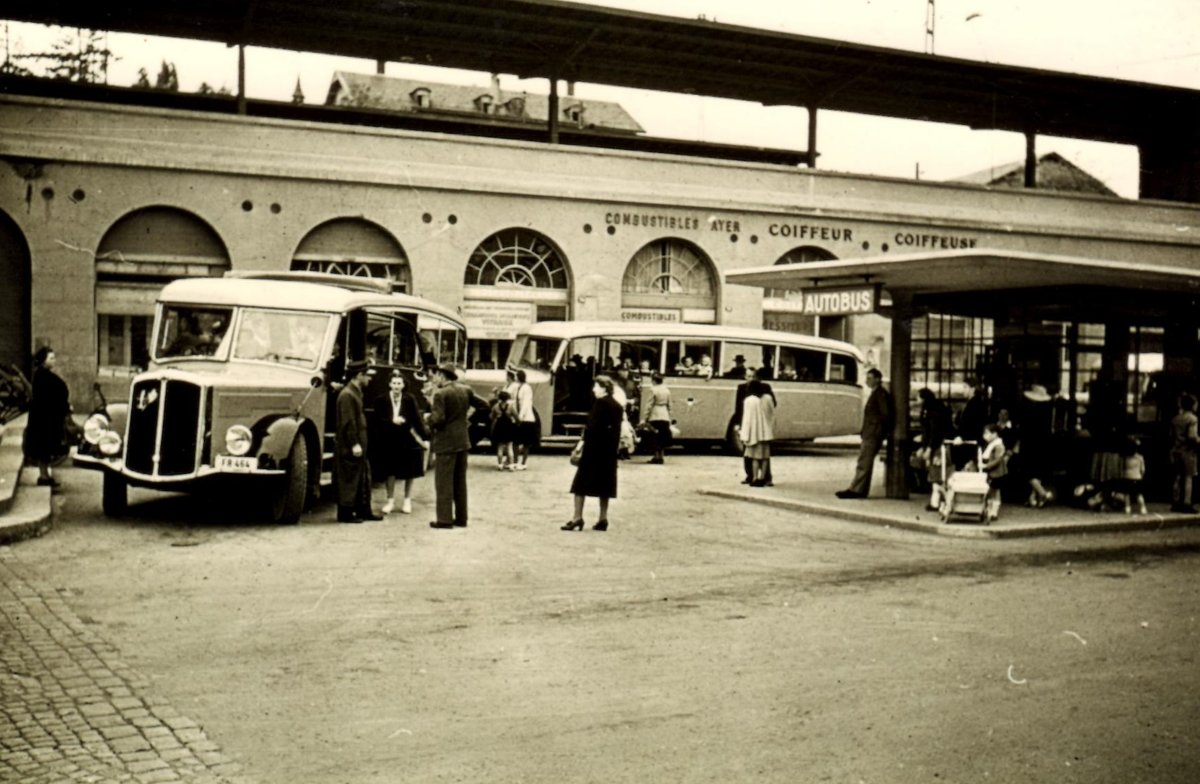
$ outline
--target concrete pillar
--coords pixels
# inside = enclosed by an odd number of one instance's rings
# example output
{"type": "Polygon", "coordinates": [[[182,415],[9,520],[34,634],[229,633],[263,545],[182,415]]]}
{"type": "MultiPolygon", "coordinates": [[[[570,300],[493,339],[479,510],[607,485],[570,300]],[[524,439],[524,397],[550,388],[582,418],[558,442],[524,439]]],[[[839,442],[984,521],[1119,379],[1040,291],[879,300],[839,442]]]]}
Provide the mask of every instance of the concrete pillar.
{"type": "Polygon", "coordinates": [[[913,308],[911,295],[892,293],[890,382],[895,414],[892,433],[888,443],[886,455],[886,497],[896,499],[908,499],[907,475],[909,428],[908,417],[910,393],[911,347],[913,308]]]}

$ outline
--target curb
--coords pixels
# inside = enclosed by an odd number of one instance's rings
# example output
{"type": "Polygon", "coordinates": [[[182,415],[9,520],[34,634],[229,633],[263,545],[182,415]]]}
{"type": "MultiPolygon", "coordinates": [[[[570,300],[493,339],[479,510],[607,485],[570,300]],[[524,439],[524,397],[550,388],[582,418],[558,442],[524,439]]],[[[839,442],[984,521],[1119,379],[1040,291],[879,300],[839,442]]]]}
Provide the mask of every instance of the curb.
{"type": "Polygon", "coordinates": [[[741,492],[702,489],[697,492],[703,495],[741,501],[794,511],[805,512],[848,521],[866,523],[895,529],[915,531],[928,534],[971,539],[1009,539],[1068,534],[1136,532],[1200,526],[1200,514],[1165,515],[1161,514],[1133,517],[1114,515],[1113,519],[1091,522],[1048,522],[1044,524],[995,527],[973,524],[948,524],[939,522],[926,522],[867,512],[824,503],[768,497],[741,492]]]}
{"type": "Polygon", "coordinates": [[[5,545],[31,538],[39,537],[51,529],[53,516],[53,503],[51,495],[51,488],[36,485],[37,472],[33,469],[25,469],[20,472],[20,492],[16,494],[9,510],[0,517],[0,545],[5,545]]]}

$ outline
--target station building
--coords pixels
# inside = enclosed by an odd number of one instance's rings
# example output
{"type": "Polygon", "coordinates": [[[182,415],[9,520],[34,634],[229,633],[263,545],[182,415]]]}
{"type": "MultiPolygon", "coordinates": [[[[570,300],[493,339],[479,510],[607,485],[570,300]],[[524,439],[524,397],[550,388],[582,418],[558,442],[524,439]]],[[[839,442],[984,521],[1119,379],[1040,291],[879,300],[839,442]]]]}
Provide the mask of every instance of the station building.
{"type": "Polygon", "coordinates": [[[688,322],[787,329],[849,340],[869,353],[887,345],[892,357],[873,356],[890,374],[900,405],[907,406],[910,388],[929,385],[952,397],[979,382],[1009,396],[1036,382],[1075,402],[1101,389],[1140,421],[1160,423],[1174,403],[1147,395],[1158,385],[1195,386],[1200,355],[1200,208],[1193,204],[859,176],[782,165],[426,132],[9,94],[0,99],[0,356],[20,363],[37,345],[54,345],[75,400],[86,400],[95,381],[117,398],[145,361],[154,296],[167,280],[251,269],[327,271],[389,278],[395,286],[459,311],[469,327],[471,365],[495,367],[518,328],[546,319],[614,319],[629,322],[688,322]]]}

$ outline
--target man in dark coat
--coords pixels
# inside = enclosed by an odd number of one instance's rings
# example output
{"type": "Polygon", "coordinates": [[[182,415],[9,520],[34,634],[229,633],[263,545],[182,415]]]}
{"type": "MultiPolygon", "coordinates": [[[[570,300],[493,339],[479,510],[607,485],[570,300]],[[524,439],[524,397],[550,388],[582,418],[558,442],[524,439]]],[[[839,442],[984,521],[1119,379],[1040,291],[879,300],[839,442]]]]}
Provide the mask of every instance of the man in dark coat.
{"type": "Polygon", "coordinates": [[[893,406],[891,396],[882,386],[882,374],[878,369],[872,368],[867,372],[866,381],[871,391],[865,406],[861,437],[861,445],[854,478],[849,487],[836,493],[836,497],[845,499],[864,498],[869,495],[874,462],[892,426],[893,420],[893,406]]]}
{"type": "Polygon", "coordinates": [[[474,394],[469,387],[458,382],[457,371],[452,366],[442,365],[434,371],[435,386],[428,423],[431,434],[431,449],[435,457],[436,520],[430,523],[430,527],[442,529],[468,526],[468,513],[467,465],[470,443],[468,428],[470,409],[487,405],[474,394]]]}
{"type": "Polygon", "coordinates": [[[374,513],[371,507],[371,475],[368,455],[368,426],[363,403],[363,391],[369,380],[369,363],[360,360],[347,364],[347,384],[338,395],[336,407],[335,468],[337,484],[338,508],[338,522],[357,523],[367,520],[382,520],[381,516],[374,513]]]}
{"type": "MultiPolygon", "coordinates": [[[[735,402],[735,408],[732,421],[734,430],[739,430],[744,410],[744,402],[752,382],[757,379],[764,395],[770,395],[774,403],[778,407],[778,401],[770,385],[766,380],[766,375],[761,367],[752,374],[752,378],[738,385],[736,389],[735,402]]],[[[744,478],[741,484],[749,484],[753,479],[753,460],[743,456],[744,478]]],[[[768,457],[765,464],[763,480],[765,486],[773,486],[770,458],[768,457]]]]}

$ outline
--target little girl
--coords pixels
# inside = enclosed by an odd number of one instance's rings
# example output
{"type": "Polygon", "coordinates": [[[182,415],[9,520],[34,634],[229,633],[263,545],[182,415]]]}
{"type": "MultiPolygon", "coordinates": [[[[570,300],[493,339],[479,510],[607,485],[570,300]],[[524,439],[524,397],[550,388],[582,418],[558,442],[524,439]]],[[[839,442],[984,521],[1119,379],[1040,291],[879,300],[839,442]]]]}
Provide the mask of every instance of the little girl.
{"type": "Polygon", "coordinates": [[[1148,513],[1141,487],[1144,479],[1146,470],[1144,457],[1139,453],[1139,441],[1131,436],[1125,443],[1122,450],[1123,466],[1120,490],[1123,497],[1125,514],[1132,514],[1132,503],[1136,500],[1139,514],[1144,515],[1148,513]]]}
{"type": "Polygon", "coordinates": [[[980,470],[987,473],[990,487],[987,498],[987,519],[990,521],[998,518],[1001,502],[1001,494],[1004,477],[1008,476],[1005,455],[1005,447],[1003,441],[999,436],[997,425],[989,424],[984,426],[982,436],[986,445],[982,453],[980,470]]]}
{"type": "Polygon", "coordinates": [[[492,443],[496,446],[496,453],[498,464],[498,470],[511,470],[515,464],[514,441],[516,430],[516,409],[509,392],[503,389],[498,391],[495,402],[491,409],[490,428],[490,435],[492,443]]]}

